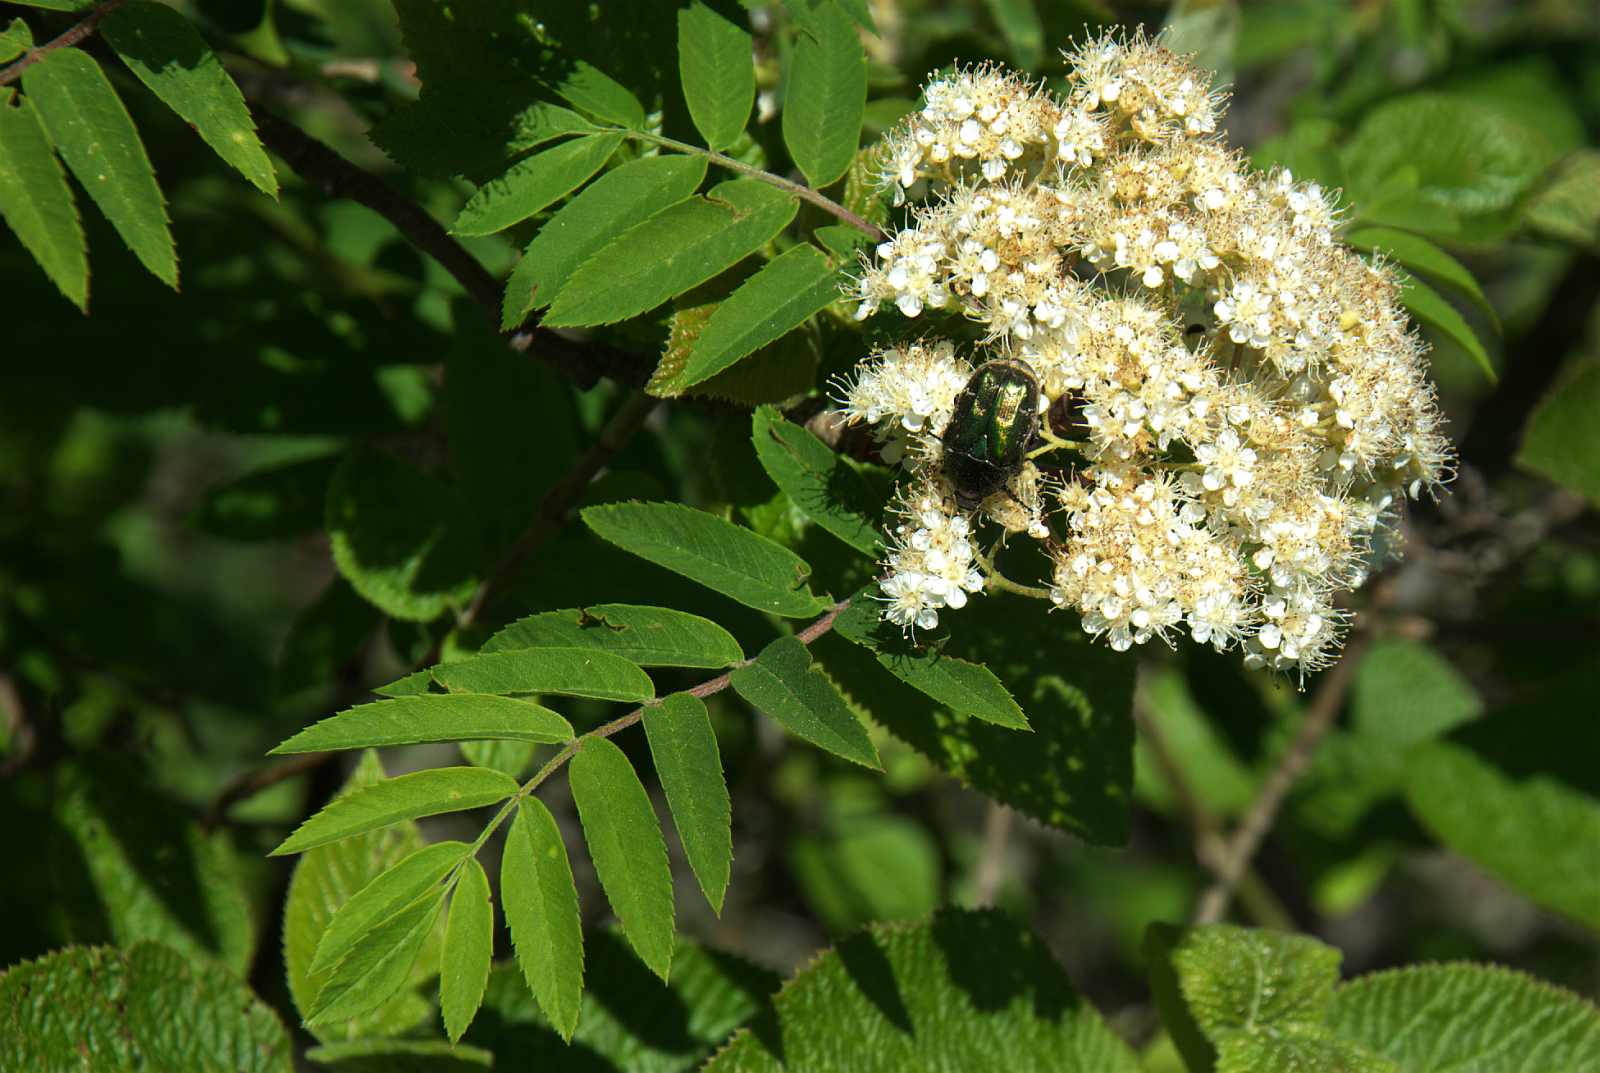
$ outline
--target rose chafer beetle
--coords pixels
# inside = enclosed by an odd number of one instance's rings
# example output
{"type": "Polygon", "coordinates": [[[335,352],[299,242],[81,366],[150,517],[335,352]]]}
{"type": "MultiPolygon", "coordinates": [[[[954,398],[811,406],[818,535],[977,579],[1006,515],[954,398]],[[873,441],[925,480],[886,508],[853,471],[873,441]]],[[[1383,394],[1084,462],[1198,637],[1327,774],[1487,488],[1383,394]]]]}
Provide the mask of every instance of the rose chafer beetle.
{"type": "Polygon", "coordinates": [[[944,474],[953,486],[958,506],[969,511],[1003,488],[1021,469],[1037,433],[1040,390],[1034,373],[1020,361],[1002,359],[987,362],[976,369],[954,402],[953,414],[943,434],[944,474]]]}

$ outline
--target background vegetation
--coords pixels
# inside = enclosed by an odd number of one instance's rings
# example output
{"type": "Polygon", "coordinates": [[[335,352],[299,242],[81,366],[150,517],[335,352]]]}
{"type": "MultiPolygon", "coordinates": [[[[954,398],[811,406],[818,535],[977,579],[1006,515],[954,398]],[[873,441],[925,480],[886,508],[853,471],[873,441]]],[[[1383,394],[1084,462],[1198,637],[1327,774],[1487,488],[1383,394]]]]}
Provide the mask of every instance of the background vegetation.
{"type": "Polygon", "coordinates": [[[1284,1068],[1600,1069],[1600,681],[1594,673],[1600,590],[1600,15],[1587,0],[1136,4],[1018,0],[784,0],[782,5],[550,0],[297,0],[159,4],[0,3],[0,340],[0,856],[0,1067],[95,1069],[695,1069],[737,1035],[714,1068],[1284,1068]],[[1347,239],[1404,265],[1461,456],[1451,494],[1410,512],[1404,559],[1379,561],[1345,659],[1306,688],[1185,645],[1117,655],[1082,642],[1075,623],[998,594],[963,612],[951,651],[994,672],[945,681],[844,601],[873,578],[872,528],[887,476],[819,422],[829,378],[859,361],[872,339],[833,296],[867,229],[891,222],[856,153],[915,105],[923,75],[953,63],[999,60],[1052,81],[1071,35],[1172,21],[1170,41],[1233,84],[1228,136],[1255,158],[1347,192],[1347,239]],[[383,687],[427,705],[433,666],[472,696],[540,691],[556,720],[507,742],[401,733],[384,752],[325,751],[379,739],[343,728],[273,758],[266,751],[383,687]],[[510,826],[511,847],[567,846],[572,877],[501,872],[502,837],[484,843],[485,875],[436,849],[455,901],[400,898],[329,931],[337,907],[422,845],[475,840],[514,781],[577,754],[510,826]],[[345,787],[440,768],[462,781],[401,799],[391,826],[352,822],[300,857],[267,855],[345,787]],[[705,148],[827,195],[826,205],[746,180],[739,236],[687,194],[733,177],[705,148]],[[574,678],[551,657],[508,686],[468,659],[485,650],[611,649],[574,678]],[[638,208],[568,195],[659,153],[638,208]],[[695,208],[652,243],[605,247],[655,196],[695,208]],[[632,728],[632,702],[673,694],[667,706],[716,740],[632,728]],[[646,624],[640,606],[680,611],[664,657],[612,641],[646,624]],[[671,253],[720,235],[710,280],[673,269],[671,253]],[[561,899],[576,889],[585,955],[581,1007],[561,899]],[[1527,975],[1462,967],[1362,975],[1436,961],[1493,963],[1527,975]],[[706,565],[755,555],[739,578],[706,565]]]}

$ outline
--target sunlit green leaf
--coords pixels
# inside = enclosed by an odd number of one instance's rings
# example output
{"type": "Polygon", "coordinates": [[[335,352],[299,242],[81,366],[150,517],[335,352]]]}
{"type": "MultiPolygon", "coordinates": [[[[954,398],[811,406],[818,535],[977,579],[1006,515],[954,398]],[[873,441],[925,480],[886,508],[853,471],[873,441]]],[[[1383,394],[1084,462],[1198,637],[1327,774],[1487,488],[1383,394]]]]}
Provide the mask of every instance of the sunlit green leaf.
{"type": "Polygon", "coordinates": [[[678,12],[678,41],[679,69],[685,98],[692,119],[711,150],[724,149],[739,137],[751,112],[755,97],[755,76],[752,39],[746,31],[699,1],[678,12]]]}
{"type": "Polygon", "coordinates": [[[480,650],[485,653],[522,648],[568,647],[595,647],[645,666],[718,668],[741,660],[744,655],[736,639],[719,625],[703,617],[666,608],[623,604],[593,604],[582,608],[541,613],[513,622],[489,638],[480,650]]]}
{"type": "Polygon", "coordinates": [[[482,1002],[491,967],[494,936],[492,898],[488,879],[481,864],[474,858],[468,860],[451,899],[441,958],[440,1004],[446,1031],[452,1043],[458,1042],[472,1021],[482,1002]]]}
{"type": "Polygon", "coordinates": [[[434,667],[434,679],[450,690],[493,694],[548,693],[590,697],[603,700],[636,702],[654,698],[654,687],[648,675],[629,660],[599,648],[589,646],[578,648],[531,648],[503,649],[434,667]]]}
{"type": "Polygon", "coordinates": [[[147,0],[134,0],[116,9],[99,25],[99,31],[135,75],[193,128],[216,153],[265,194],[277,196],[277,176],[256,134],[255,125],[239,89],[189,19],[170,7],[147,0]]]}
{"type": "Polygon", "coordinates": [[[23,86],[68,167],[146,268],[170,287],[178,286],[177,258],[166,215],[165,203],[152,167],[130,116],[97,62],[79,49],[58,49],[24,72],[23,86]]]}
{"type": "Polygon", "coordinates": [[[583,263],[560,290],[543,322],[552,327],[576,327],[611,323],[641,314],[723,272],[766,244],[793,219],[799,204],[793,196],[754,180],[733,180],[716,185],[706,196],[689,198],[663,210],[622,233],[583,263]]]}
{"type": "Polygon", "coordinates": [[[794,161],[814,188],[825,187],[842,177],[856,155],[867,89],[867,58],[853,22],[835,2],[814,5],[794,44],[782,115],[782,132],[794,161]]]}
{"type": "Polygon", "coordinates": [[[533,702],[509,697],[469,693],[419,695],[385,700],[359,706],[323,720],[288,739],[271,751],[276,754],[309,752],[443,741],[504,740],[549,743],[568,741],[574,735],[570,724],[559,714],[533,702]]]}
{"type": "Polygon", "coordinates": [[[881,763],[864,727],[819,667],[814,666],[805,644],[790,635],[772,642],[759,654],[755,661],[732,672],[732,686],[740,696],[797,736],[828,751],[869,768],[880,769],[881,763]]]}
{"type": "Polygon", "coordinates": [[[731,807],[716,739],[704,701],[689,693],[674,693],[645,713],[644,723],[651,755],[686,856],[701,888],[714,911],[720,913],[731,870],[731,807]]]}
{"type": "Polygon", "coordinates": [[[548,809],[536,797],[524,797],[512,823],[502,860],[501,881],[502,906],[525,982],[549,1020],[564,1039],[571,1039],[578,1022],[583,987],[584,965],[583,940],[575,885],[560,831],[548,809]]]}
{"type": "Polygon", "coordinates": [[[465,767],[448,767],[424,770],[373,783],[334,800],[299,826],[293,834],[272,851],[272,855],[293,854],[404,820],[475,808],[501,801],[519,789],[516,780],[496,771],[465,767]]]}
{"type": "Polygon", "coordinates": [[[601,537],[623,549],[698,582],[748,606],[788,617],[804,617],[819,613],[828,605],[805,587],[810,567],[782,546],[707,513],[674,504],[633,502],[586,508],[582,513],[585,523],[601,537]]]}
{"type": "Polygon", "coordinates": [[[599,170],[621,144],[621,134],[597,134],[579,137],[526,158],[514,165],[502,176],[483,185],[461,210],[451,228],[455,234],[472,236],[493,234],[530,217],[575,189],[599,170]]]}
{"type": "Polygon", "coordinates": [[[88,269],[84,237],[74,201],[48,135],[32,103],[25,98],[13,103],[0,97],[0,215],[59,290],[82,311],[88,310],[88,269]]]}
{"type": "Polygon", "coordinates": [[[569,780],[596,872],[630,944],[649,968],[665,981],[670,973],[674,936],[674,912],[671,875],[659,825],[647,795],[626,755],[606,738],[586,739],[570,764],[569,780]]]}

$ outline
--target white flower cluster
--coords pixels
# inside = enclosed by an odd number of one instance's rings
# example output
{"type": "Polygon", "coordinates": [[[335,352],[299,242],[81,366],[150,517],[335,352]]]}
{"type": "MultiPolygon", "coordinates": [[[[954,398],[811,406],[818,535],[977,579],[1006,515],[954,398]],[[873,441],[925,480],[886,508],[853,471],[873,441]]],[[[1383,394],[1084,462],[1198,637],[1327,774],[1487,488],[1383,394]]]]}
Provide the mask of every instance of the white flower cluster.
{"type": "Polygon", "coordinates": [[[1049,597],[1119,649],[1184,630],[1197,642],[1241,650],[1248,662],[1307,672],[1333,660],[1346,618],[1335,597],[1363,583],[1372,534],[1390,521],[1396,493],[1416,496],[1445,480],[1452,461],[1419,339],[1410,329],[1392,272],[1340,244],[1333,196],[1282,171],[1255,173],[1215,135],[1222,102],[1205,73],[1142,37],[1102,37],[1077,48],[1066,99],[987,65],[940,78],[925,88],[925,105],[886,138],[882,181],[915,202],[908,225],[879,246],[856,282],[860,318],[892,305],[906,318],[962,316],[982,329],[977,353],[963,359],[952,342],[932,338],[874,353],[842,392],[846,417],[873,425],[890,461],[902,461],[911,472],[887,546],[886,616],[903,627],[926,629],[984,587],[987,566],[978,529],[985,521],[1038,540],[1051,559],[1049,597]],[[975,511],[963,512],[945,472],[943,434],[974,365],[999,357],[1023,362],[1040,384],[1039,469],[1030,460],[975,511]]]}

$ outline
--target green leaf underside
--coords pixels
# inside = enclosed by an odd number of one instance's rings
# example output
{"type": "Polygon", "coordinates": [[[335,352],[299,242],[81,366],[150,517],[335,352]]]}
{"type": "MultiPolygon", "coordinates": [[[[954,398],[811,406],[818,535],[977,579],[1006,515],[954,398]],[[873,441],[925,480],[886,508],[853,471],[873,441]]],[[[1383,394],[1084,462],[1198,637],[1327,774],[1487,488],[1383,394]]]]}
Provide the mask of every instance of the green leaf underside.
{"type": "Polygon", "coordinates": [[[666,981],[671,967],[674,936],[674,907],[670,869],[660,828],[646,791],[623,751],[606,738],[586,740],[570,764],[569,780],[585,836],[600,882],[631,946],[650,969],[666,981]]]}
{"type": "MultiPolygon", "coordinates": [[[[322,937],[335,913],[348,899],[388,869],[425,845],[415,823],[406,822],[310,850],[299,859],[292,875],[284,912],[284,957],[291,997],[302,1018],[307,1015],[329,974],[311,974],[308,970],[322,937]]],[[[418,993],[415,987],[438,970],[437,944],[425,944],[406,987],[376,1010],[346,1023],[311,1027],[312,1034],[324,1043],[406,1033],[433,1016],[432,1005],[418,993]]],[[[375,750],[364,753],[341,793],[347,794],[384,778],[384,773],[375,750]]]]}
{"type": "Polygon", "coordinates": [[[1043,945],[1030,933],[996,911],[943,910],[929,922],[912,925],[874,925],[820,956],[785,985],[775,998],[773,1022],[742,1030],[704,1069],[704,1073],[847,1070],[857,1073],[899,1073],[906,1070],[1050,1070],[1059,1073],[1135,1073],[1140,1067],[1136,1056],[1078,994],[1043,945]]]}
{"type": "Polygon", "coordinates": [[[1016,66],[1025,70],[1038,70],[1044,56],[1045,30],[1033,0],[986,0],[986,6],[1005,40],[1016,66]]]}
{"type": "Polygon", "coordinates": [[[85,241],[74,200],[47,133],[30,99],[0,104],[0,214],[50,280],[70,302],[86,312],[88,298],[88,267],[85,241]]]}
{"type": "Polygon", "coordinates": [[[834,628],[842,637],[873,652],[878,662],[896,677],[956,713],[1013,729],[1030,730],[1028,719],[1006,687],[987,667],[946,654],[932,646],[916,647],[882,619],[869,591],[865,590],[854,597],[850,606],[835,619],[834,628]]]}
{"type": "Polygon", "coordinates": [[[705,703],[693,694],[677,693],[664,698],[660,705],[646,711],[643,721],[653,761],[687,859],[702,891],[715,912],[720,913],[731,870],[731,806],[716,739],[705,703]]]}
{"type": "Polygon", "coordinates": [[[536,797],[524,797],[508,834],[501,872],[502,910],[508,924],[523,977],[546,1016],[564,1039],[571,1039],[578,1022],[583,987],[584,955],[576,888],[559,828],[549,811],[536,797]]]}
{"type": "Polygon", "coordinates": [[[273,167],[257,136],[255,126],[241,92],[190,21],[171,7],[148,0],[135,0],[117,9],[100,24],[99,31],[137,78],[188,123],[219,156],[265,194],[276,197],[279,188],[273,167]]]}
{"type": "Polygon", "coordinates": [[[451,1043],[458,1042],[472,1021],[482,1002],[491,967],[494,941],[494,921],[490,885],[482,865],[473,857],[466,864],[451,899],[443,943],[441,962],[440,1002],[442,1018],[451,1043]]]}
{"type": "Polygon", "coordinates": [[[627,230],[691,196],[706,176],[707,161],[699,156],[665,155],[633,161],[607,171],[553,214],[530,243],[508,279],[502,310],[502,328],[515,329],[533,309],[549,306],[578,267],[627,230]]]}
{"type": "Polygon", "coordinates": [[[679,393],[708,379],[805,322],[810,317],[841,298],[839,286],[846,277],[845,270],[832,267],[826,256],[810,244],[797,245],[765,265],[718,305],[701,332],[681,374],[656,393],[679,393]]]}
{"type": "Polygon", "coordinates": [[[307,1016],[308,1024],[333,1023],[362,1015],[380,1006],[405,986],[424,945],[433,931],[447,894],[442,888],[425,895],[372,928],[334,968],[320,990],[307,1016]]]}
{"type": "Polygon", "coordinates": [[[564,1043],[549,1027],[513,965],[497,965],[491,975],[483,1014],[467,1035],[467,1041],[503,1054],[516,1054],[520,1068],[543,1070],[607,1069],[641,1073],[678,1073],[695,1068],[735,1030],[767,1007],[769,997],[782,983],[776,975],[722,951],[707,949],[685,939],[676,944],[671,982],[664,982],[643,965],[614,928],[591,929],[586,936],[590,984],[571,1043],[564,1043]]]}
{"type": "Polygon", "coordinates": [[[1530,200],[1524,213],[1524,221],[1534,231],[1557,240],[1589,247],[1600,247],[1600,149],[1584,148],[1573,152],[1543,180],[1541,187],[1530,200]]]}
{"type": "Polygon", "coordinates": [[[334,912],[324,931],[308,970],[313,975],[324,973],[338,965],[374,928],[416,902],[438,885],[470,852],[470,845],[455,841],[445,841],[428,845],[407,856],[384,871],[358,890],[334,912]]]}
{"type": "Polygon", "coordinates": [[[718,668],[743,660],[743,653],[736,639],[722,627],[703,617],[672,609],[626,604],[596,604],[581,608],[539,613],[512,623],[490,637],[480,650],[484,653],[523,648],[564,647],[595,647],[645,666],[718,668]]]}
{"type": "Polygon", "coordinates": [[[642,104],[627,88],[588,62],[579,60],[560,82],[553,85],[553,90],[570,104],[603,120],[607,120],[629,128],[642,129],[645,124],[645,113],[642,104]]]}
{"type": "Polygon", "coordinates": [[[1395,1062],[1402,1071],[1455,1070],[1464,1073],[1540,1073],[1544,1071],[1600,1069],[1600,1009],[1576,995],[1511,970],[1480,965],[1446,962],[1367,974],[1337,988],[1326,1017],[1331,1031],[1395,1062]]]}
{"type": "Polygon", "coordinates": [[[756,86],[752,37],[740,27],[698,1],[678,13],[678,42],[679,72],[685,99],[694,124],[712,150],[725,149],[741,135],[754,103],[756,86]]]}
{"type": "Polygon", "coordinates": [[[715,516],[677,504],[628,502],[585,508],[581,514],[586,525],[604,539],[633,554],[697,582],[747,606],[787,617],[808,617],[822,612],[828,605],[805,586],[811,568],[783,546],[715,516]]]}
{"type": "Polygon", "coordinates": [[[858,472],[807,429],[787,421],[775,407],[758,407],[752,421],[752,441],[760,464],[772,480],[808,518],[855,549],[869,555],[876,555],[880,536],[878,515],[871,492],[858,472]]]}
{"type": "Polygon", "coordinates": [[[1345,243],[1358,249],[1383,253],[1401,265],[1447,286],[1469,299],[1489,319],[1495,330],[1499,332],[1499,323],[1496,311],[1469,270],[1451,255],[1429,240],[1408,232],[1382,227],[1363,227],[1351,231],[1343,236],[1345,243]]]}
{"type": "Polygon", "coordinates": [[[557,744],[573,738],[572,726],[559,714],[534,702],[502,696],[464,693],[405,696],[361,705],[323,720],[291,737],[271,751],[273,755],[445,741],[504,740],[557,744]]]}
{"type": "Polygon", "coordinates": [[[433,681],[430,670],[424,669],[407,675],[395,681],[374,688],[372,692],[381,696],[392,698],[415,696],[427,693],[433,681]]]}
{"type": "Polygon", "coordinates": [[[1338,981],[1339,951],[1307,936],[1224,925],[1183,928],[1157,924],[1147,934],[1146,955],[1152,969],[1152,988],[1162,1020],[1190,1068],[1249,1073],[1270,1073],[1273,1069],[1344,1070],[1363,1073],[1395,1073],[1392,1064],[1351,1041],[1336,1038],[1324,1025],[1325,1012],[1338,981]]]}
{"type": "Polygon", "coordinates": [[[792,220],[798,208],[797,198],[755,180],[731,180],[714,187],[707,196],[685,199],[624,232],[582,264],[558,294],[543,321],[549,327],[574,327],[608,324],[641,314],[708,280],[760,249],[792,220]]]}
{"type": "Polygon", "coordinates": [[[449,690],[493,694],[528,693],[549,693],[635,703],[655,697],[654,687],[648,675],[631,661],[597,647],[505,649],[434,667],[433,678],[449,690]]]}
{"type": "Polygon", "coordinates": [[[58,895],[52,904],[71,941],[86,943],[111,942],[125,948],[141,940],[157,941],[188,958],[214,960],[242,977],[254,956],[256,931],[247,890],[225,833],[204,833],[183,807],[153,786],[149,772],[120,753],[82,756],[58,769],[50,817],[55,829],[49,863],[58,895]]]}
{"type": "Polygon", "coordinates": [[[834,3],[816,6],[795,42],[782,112],[782,136],[795,162],[814,189],[825,187],[842,177],[854,159],[858,146],[867,90],[867,56],[850,18],[834,3]]]}
{"type": "Polygon", "coordinates": [[[1600,1010],[1577,996],[1510,970],[1462,963],[1441,963],[1376,973],[1338,985],[1339,951],[1310,937],[1225,925],[1182,928],[1159,924],[1151,929],[1145,949],[1152,965],[1153,988],[1164,1023],[1190,1069],[1268,1073],[1285,1069],[1403,1073],[1449,1069],[1472,1073],[1529,1073],[1552,1069],[1588,1069],[1600,1062],[1600,1010]]]}
{"type": "Polygon", "coordinates": [[[1057,632],[1041,645],[1038,623],[1005,598],[974,599],[961,613],[962,627],[945,641],[942,652],[988,667],[1026,713],[1033,732],[1025,735],[935,706],[924,695],[890,675],[862,649],[830,634],[818,639],[817,653],[832,677],[871,718],[955,777],[1042,823],[1067,830],[1095,844],[1117,846],[1127,843],[1133,774],[1132,667],[1119,654],[1057,632]]]}
{"type": "Polygon", "coordinates": [[[1593,503],[1600,503],[1600,432],[1593,415],[1600,411],[1600,362],[1590,361],[1579,364],[1560,380],[1529,418],[1516,460],[1519,465],[1540,473],[1584,495],[1593,503]]]}
{"type": "Polygon", "coordinates": [[[24,72],[23,85],[66,164],[142,264],[167,286],[177,287],[178,266],[164,201],[151,165],[132,120],[96,60],[78,49],[59,49],[24,72]]]}
{"type": "Polygon", "coordinates": [[[797,736],[838,756],[879,771],[882,764],[865,728],[827,677],[814,665],[806,645],[793,636],[779,638],[767,646],[752,663],[732,671],[731,684],[741,697],[797,736]]]}
{"type": "Polygon", "coordinates": [[[244,1073],[293,1073],[295,1047],[278,1017],[226,968],[202,959],[197,960],[155,942],[141,942],[125,948],[71,946],[36,960],[12,965],[0,978],[0,1069],[23,1071],[84,1070],[124,1073],[147,1070],[227,1069],[244,1073]]]}
{"type": "Polygon", "coordinates": [[[1520,781],[1503,774],[1474,752],[1458,745],[1440,742],[1424,746],[1407,755],[1406,797],[1419,822],[1444,844],[1496,875],[1529,899],[1600,932],[1600,883],[1596,882],[1595,862],[1600,859],[1600,801],[1551,777],[1537,776],[1520,781]]]}
{"type": "Polygon", "coordinates": [[[1554,149],[1540,133],[1513,120],[1504,113],[1462,96],[1444,93],[1418,92],[1389,99],[1369,111],[1341,153],[1351,189],[1358,195],[1374,191],[1404,168],[1413,168],[1417,176],[1416,193],[1425,204],[1467,215],[1495,213],[1511,208],[1554,160],[1554,149]]]}
{"type": "Polygon", "coordinates": [[[480,807],[502,801],[519,790],[517,781],[499,772],[471,767],[446,767],[420,771],[375,783],[335,800],[301,824],[293,834],[271,852],[274,856],[299,852],[404,820],[480,807]]]}
{"type": "Polygon", "coordinates": [[[17,58],[33,46],[33,38],[27,23],[20,18],[13,18],[10,24],[0,29],[0,63],[8,63],[17,58]]]}
{"type": "Polygon", "coordinates": [[[1498,381],[1498,374],[1486,349],[1476,333],[1457,309],[1435,290],[1411,276],[1397,272],[1401,277],[1401,300],[1406,309],[1418,322],[1443,334],[1463,349],[1491,382],[1498,381]]]}
{"type": "Polygon", "coordinates": [[[463,207],[451,228],[454,235],[479,236],[496,233],[532,216],[572,191],[600,170],[621,143],[623,134],[606,133],[579,137],[520,161],[499,177],[484,184],[463,207]]]}
{"type": "Polygon", "coordinates": [[[335,565],[360,595],[390,616],[411,621],[427,621],[470,599],[475,587],[474,572],[482,554],[476,525],[470,524],[470,506],[457,487],[389,455],[368,449],[356,449],[339,465],[328,487],[325,520],[335,565]]]}

